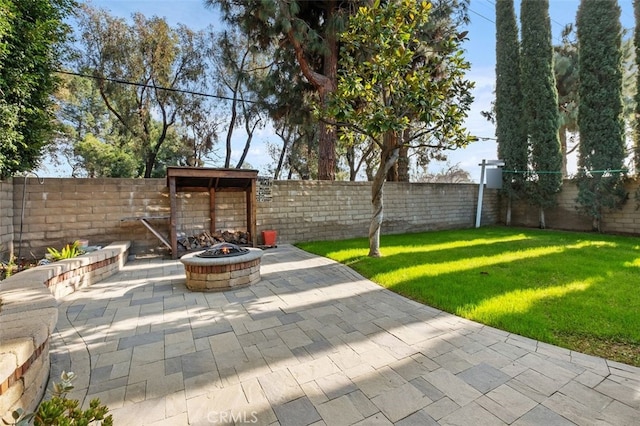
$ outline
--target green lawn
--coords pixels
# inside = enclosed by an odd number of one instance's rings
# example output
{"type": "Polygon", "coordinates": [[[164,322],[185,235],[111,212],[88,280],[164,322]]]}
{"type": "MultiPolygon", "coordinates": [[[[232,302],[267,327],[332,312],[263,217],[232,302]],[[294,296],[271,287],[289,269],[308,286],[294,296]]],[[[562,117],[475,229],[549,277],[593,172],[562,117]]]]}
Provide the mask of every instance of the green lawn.
{"type": "Polygon", "coordinates": [[[549,343],[640,367],[640,239],[632,237],[500,227],[385,236],[381,238],[382,258],[368,258],[368,239],[302,243],[297,246],[307,251],[331,258],[345,264],[382,286],[417,301],[472,320],[549,343]]]}

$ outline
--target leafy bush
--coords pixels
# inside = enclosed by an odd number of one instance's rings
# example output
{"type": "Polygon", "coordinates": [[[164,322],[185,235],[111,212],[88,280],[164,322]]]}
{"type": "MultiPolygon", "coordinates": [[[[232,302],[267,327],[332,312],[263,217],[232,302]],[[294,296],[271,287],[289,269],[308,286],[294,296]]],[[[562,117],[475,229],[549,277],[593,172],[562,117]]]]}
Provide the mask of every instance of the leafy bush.
{"type": "Polygon", "coordinates": [[[101,405],[99,399],[92,399],[89,407],[86,411],[79,408],[79,400],[71,400],[66,398],[67,393],[73,389],[72,381],[77,377],[73,372],[66,373],[64,371],[61,375],[61,383],[53,383],[52,399],[46,401],[42,401],[38,407],[37,411],[33,413],[26,413],[20,408],[11,413],[14,420],[13,426],[29,426],[32,420],[35,426],[42,426],[65,425],[73,426],[88,425],[92,423],[105,426],[113,426],[112,415],[107,415],[108,407],[101,405]]]}
{"type": "Polygon", "coordinates": [[[55,261],[72,258],[79,256],[82,252],[80,248],[80,244],[78,240],[74,242],[66,245],[59,252],[57,249],[50,247],[46,249],[50,255],[52,260],[55,261]]]}

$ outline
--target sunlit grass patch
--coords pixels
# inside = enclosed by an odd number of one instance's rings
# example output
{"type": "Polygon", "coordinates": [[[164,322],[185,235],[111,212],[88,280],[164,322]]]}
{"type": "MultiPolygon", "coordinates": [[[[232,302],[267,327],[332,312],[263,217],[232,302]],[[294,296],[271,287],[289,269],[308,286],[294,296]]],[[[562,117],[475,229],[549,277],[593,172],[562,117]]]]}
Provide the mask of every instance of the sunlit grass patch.
{"type": "Polygon", "coordinates": [[[415,300],[479,322],[550,343],[636,365],[640,365],[640,249],[637,238],[594,234],[489,227],[485,228],[385,236],[381,240],[382,258],[368,258],[368,240],[364,239],[299,244],[301,248],[342,262],[381,285],[415,300]],[[607,347],[618,348],[609,352],[607,347]]]}

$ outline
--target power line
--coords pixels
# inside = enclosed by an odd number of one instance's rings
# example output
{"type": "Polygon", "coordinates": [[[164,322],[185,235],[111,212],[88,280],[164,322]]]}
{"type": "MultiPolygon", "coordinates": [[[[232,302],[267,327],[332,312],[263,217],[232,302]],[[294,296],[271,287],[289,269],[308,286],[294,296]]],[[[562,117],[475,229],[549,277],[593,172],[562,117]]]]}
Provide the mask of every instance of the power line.
{"type": "MultiPolygon", "coordinates": [[[[562,171],[547,171],[525,170],[502,170],[503,173],[520,174],[535,174],[539,175],[544,174],[562,174],[562,171]]],[[[627,169],[608,169],[604,170],[579,170],[578,172],[588,173],[593,174],[597,174],[618,173],[627,173],[630,171],[627,169]]]]}
{"type": "Polygon", "coordinates": [[[470,12],[486,20],[491,23],[495,24],[495,22],[489,18],[471,9],[469,9],[470,12]]]}
{"type": "MultiPolygon", "coordinates": [[[[472,13],[495,25],[496,23],[495,21],[476,11],[470,8],[467,10],[472,13]]],[[[566,25],[561,24],[557,21],[552,18],[550,18],[550,20],[558,25],[563,28],[567,25],[565,24],[566,25]]],[[[561,44],[562,40],[556,37],[555,41],[561,44]]]]}
{"type": "Polygon", "coordinates": [[[225,100],[235,100],[239,102],[256,103],[258,102],[251,100],[235,99],[230,97],[186,90],[180,89],[163,87],[118,79],[91,75],[68,71],[57,70],[56,72],[62,74],[70,75],[98,80],[102,80],[120,84],[124,84],[139,87],[152,88],[158,90],[195,95],[199,96],[208,97],[225,100]]]}

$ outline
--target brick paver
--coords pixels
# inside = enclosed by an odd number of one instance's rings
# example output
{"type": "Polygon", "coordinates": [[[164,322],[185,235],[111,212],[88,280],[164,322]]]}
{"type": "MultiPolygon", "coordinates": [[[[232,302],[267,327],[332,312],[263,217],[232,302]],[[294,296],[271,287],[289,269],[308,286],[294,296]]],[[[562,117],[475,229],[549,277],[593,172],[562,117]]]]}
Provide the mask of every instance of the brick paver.
{"type": "Polygon", "coordinates": [[[153,258],[131,261],[119,274],[61,300],[58,327],[52,339],[52,380],[57,380],[61,370],[74,371],[79,377],[71,397],[80,399],[85,406],[96,396],[109,406],[117,425],[207,425],[220,424],[341,425],[380,424],[501,425],[640,424],[640,369],[580,354],[474,323],[417,303],[381,288],[343,266],[286,245],[264,252],[261,282],[253,286],[223,293],[192,293],[186,289],[184,271],[180,262],[153,258]]]}

